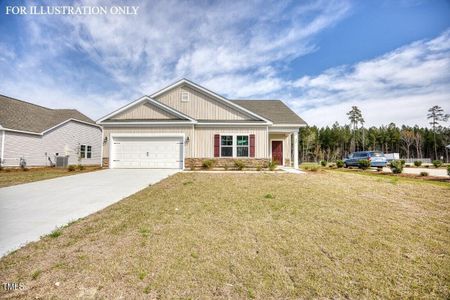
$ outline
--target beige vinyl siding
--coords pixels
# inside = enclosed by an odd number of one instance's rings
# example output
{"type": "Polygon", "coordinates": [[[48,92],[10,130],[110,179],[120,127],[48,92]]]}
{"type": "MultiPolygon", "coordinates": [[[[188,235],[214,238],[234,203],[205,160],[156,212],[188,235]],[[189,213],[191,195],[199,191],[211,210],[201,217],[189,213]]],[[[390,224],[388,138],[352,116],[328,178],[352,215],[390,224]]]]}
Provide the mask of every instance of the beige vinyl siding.
{"type": "Polygon", "coordinates": [[[24,157],[28,166],[45,166],[49,165],[48,156],[55,163],[55,154],[64,155],[69,155],[69,164],[98,165],[101,163],[101,154],[102,134],[100,128],[73,121],[71,121],[54,129],[42,136],[6,131],[4,153],[5,166],[19,166],[20,158],[24,157]],[[80,163],[78,160],[79,147],[81,144],[90,145],[92,148],[92,158],[88,159],[82,159],[80,163]]]}
{"type": "Polygon", "coordinates": [[[208,127],[195,127],[194,147],[193,152],[195,158],[210,158],[214,157],[214,135],[217,134],[255,134],[255,158],[267,158],[269,157],[267,145],[268,145],[267,136],[267,127],[250,127],[246,128],[226,127],[220,127],[216,128],[208,127]]]}
{"type": "Polygon", "coordinates": [[[252,118],[241,112],[233,108],[229,107],[215,99],[186,86],[182,86],[168,91],[155,99],[195,119],[202,120],[252,120],[252,118]],[[181,93],[184,91],[189,93],[189,102],[181,102],[181,93]]]}
{"type": "Polygon", "coordinates": [[[287,137],[285,134],[269,134],[269,140],[270,142],[269,147],[271,150],[271,140],[283,140],[283,158],[284,160],[288,159],[291,160],[291,134],[289,133],[287,137]]]}
{"type": "Polygon", "coordinates": [[[177,119],[176,117],[169,113],[148,103],[143,103],[133,107],[119,114],[112,117],[111,120],[133,120],[140,119],[140,120],[144,119],[159,120],[159,119],[164,120],[177,119]]]}
{"type": "MultiPolygon", "coordinates": [[[[143,127],[140,128],[136,127],[104,127],[104,136],[108,137],[108,141],[111,141],[110,133],[119,133],[123,134],[128,133],[132,134],[141,133],[152,133],[156,134],[173,133],[184,133],[186,138],[189,137],[191,141],[185,145],[185,158],[191,158],[193,139],[193,126],[169,126],[165,127],[161,126],[159,127],[153,127],[149,128],[143,127]]],[[[109,155],[109,142],[103,145],[103,157],[108,159],[109,155]]]]}

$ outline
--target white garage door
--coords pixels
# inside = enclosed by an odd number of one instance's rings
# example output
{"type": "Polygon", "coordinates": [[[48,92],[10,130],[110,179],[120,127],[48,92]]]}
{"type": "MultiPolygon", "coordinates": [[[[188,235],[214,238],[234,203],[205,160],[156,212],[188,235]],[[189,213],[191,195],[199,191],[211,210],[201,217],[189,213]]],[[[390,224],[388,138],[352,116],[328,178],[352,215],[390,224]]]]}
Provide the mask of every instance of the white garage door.
{"type": "Polygon", "coordinates": [[[155,168],[178,169],[183,169],[183,137],[136,137],[115,137],[112,139],[111,164],[111,168],[155,168]]]}

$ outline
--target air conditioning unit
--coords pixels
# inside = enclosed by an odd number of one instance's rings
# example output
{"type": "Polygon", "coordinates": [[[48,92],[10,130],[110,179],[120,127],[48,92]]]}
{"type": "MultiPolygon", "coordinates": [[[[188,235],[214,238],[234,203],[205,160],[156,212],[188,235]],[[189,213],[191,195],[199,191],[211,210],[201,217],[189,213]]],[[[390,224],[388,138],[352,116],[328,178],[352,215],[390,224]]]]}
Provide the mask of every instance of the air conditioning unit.
{"type": "Polygon", "coordinates": [[[69,156],[68,155],[66,156],[56,156],[56,167],[61,168],[66,168],[68,165],[69,160],[69,156]]]}

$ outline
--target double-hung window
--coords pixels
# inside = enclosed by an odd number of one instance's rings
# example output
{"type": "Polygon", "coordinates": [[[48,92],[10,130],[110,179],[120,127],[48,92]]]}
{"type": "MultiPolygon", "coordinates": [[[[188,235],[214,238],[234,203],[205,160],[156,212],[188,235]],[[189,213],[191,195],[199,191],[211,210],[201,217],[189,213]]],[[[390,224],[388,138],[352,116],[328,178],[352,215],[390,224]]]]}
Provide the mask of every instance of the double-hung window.
{"type": "Polygon", "coordinates": [[[220,135],[220,157],[249,157],[249,135],[220,135]]]}
{"type": "Polygon", "coordinates": [[[237,135],[236,138],[236,156],[239,157],[248,157],[249,155],[249,136],[247,135],[237,135]]]}
{"type": "Polygon", "coordinates": [[[231,135],[223,135],[222,137],[221,135],[220,151],[221,157],[232,157],[233,155],[233,136],[231,135]]]}
{"type": "Polygon", "coordinates": [[[91,158],[92,156],[92,146],[88,145],[80,145],[80,158],[91,158]]]}

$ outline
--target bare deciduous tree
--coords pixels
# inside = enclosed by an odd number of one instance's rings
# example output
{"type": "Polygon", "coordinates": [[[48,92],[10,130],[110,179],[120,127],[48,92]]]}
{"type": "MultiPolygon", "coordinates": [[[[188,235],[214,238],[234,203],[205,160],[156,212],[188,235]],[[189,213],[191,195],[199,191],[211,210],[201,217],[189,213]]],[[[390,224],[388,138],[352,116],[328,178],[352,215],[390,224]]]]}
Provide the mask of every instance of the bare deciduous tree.
{"type": "Polygon", "coordinates": [[[402,146],[404,149],[406,153],[407,159],[411,158],[410,157],[410,147],[413,145],[415,136],[413,131],[411,130],[402,130],[400,133],[400,137],[403,145],[402,146]]]}
{"type": "Polygon", "coordinates": [[[418,158],[422,158],[422,148],[423,140],[422,135],[418,132],[417,131],[414,135],[414,145],[416,149],[416,157],[418,158]]]}

